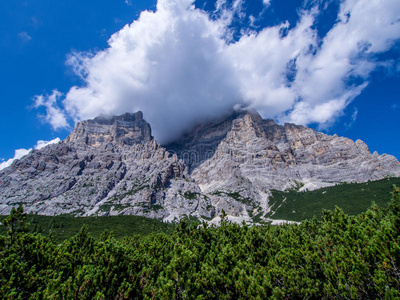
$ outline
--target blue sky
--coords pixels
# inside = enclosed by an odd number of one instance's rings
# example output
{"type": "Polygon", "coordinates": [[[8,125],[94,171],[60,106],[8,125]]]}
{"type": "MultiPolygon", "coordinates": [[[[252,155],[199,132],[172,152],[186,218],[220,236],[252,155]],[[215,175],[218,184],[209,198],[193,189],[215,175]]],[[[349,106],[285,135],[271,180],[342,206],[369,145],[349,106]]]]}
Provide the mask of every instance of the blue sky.
{"type": "Polygon", "coordinates": [[[76,121],[94,117],[99,114],[118,114],[128,111],[142,110],[146,119],[152,124],[154,136],[163,143],[178,136],[185,128],[205,119],[218,116],[238,105],[256,108],[265,118],[273,118],[281,123],[290,122],[305,124],[328,133],[363,140],[371,150],[394,155],[400,159],[399,119],[400,107],[400,3],[394,0],[296,1],[261,0],[205,1],[176,0],[142,1],[79,1],[75,0],[43,1],[6,0],[0,3],[0,33],[1,131],[0,158],[7,160],[13,157],[16,149],[38,148],[56,138],[64,139],[71,131],[76,121]]]}

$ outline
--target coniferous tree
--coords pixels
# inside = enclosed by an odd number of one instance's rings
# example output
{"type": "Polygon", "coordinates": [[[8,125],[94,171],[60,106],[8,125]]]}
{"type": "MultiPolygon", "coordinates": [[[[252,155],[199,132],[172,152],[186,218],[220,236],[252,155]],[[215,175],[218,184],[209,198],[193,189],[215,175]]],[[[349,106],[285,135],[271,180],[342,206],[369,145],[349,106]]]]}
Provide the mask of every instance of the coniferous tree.
{"type": "Polygon", "coordinates": [[[25,222],[26,217],[26,213],[24,213],[23,205],[19,205],[19,206],[16,210],[14,206],[11,211],[9,216],[3,220],[3,225],[8,228],[7,235],[8,235],[10,240],[10,244],[12,244],[16,235],[20,233],[26,232],[28,231],[28,227],[26,223],[25,222]]]}

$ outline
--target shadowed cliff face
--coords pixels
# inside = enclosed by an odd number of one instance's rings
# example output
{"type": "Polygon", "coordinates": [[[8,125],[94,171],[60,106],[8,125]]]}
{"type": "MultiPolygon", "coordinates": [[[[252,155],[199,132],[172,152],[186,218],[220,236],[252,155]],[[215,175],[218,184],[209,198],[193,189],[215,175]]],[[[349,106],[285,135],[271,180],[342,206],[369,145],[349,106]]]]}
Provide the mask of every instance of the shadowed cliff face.
{"type": "Polygon", "coordinates": [[[211,158],[214,154],[222,140],[226,137],[227,133],[231,130],[233,120],[241,116],[245,115],[245,113],[236,113],[236,112],[223,119],[218,119],[208,123],[202,124],[196,126],[185,134],[178,140],[164,146],[170,153],[176,154],[179,158],[183,160],[190,170],[192,170],[197,167],[203,162],[211,158]]]}
{"type": "Polygon", "coordinates": [[[142,112],[118,116],[97,118],[80,122],[65,141],[32,152],[0,172],[0,214],[7,214],[13,206],[23,203],[28,212],[36,212],[49,215],[67,213],[78,215],[99,215],[132,214],[162,219],[170,221],[185,215],[209,219],[217,215],[224,209],[232,219],[250,221],[253,215],[263,215],[269,211],[268,200],[271,189],[284,190],[291,187],[301,186],[311,189],[346,181],[365,181],[379,179],[389,175],[400,176],[400,164],[394,156],[371,154],[365,144],[359,140],[355,142],[347,138],[323,134],[309,128],[292,124],[278,125],[272,120],[263,120],[257,112],[235,112],[225,118],[198,125],[193,128],[178,141],[162,147],[152,138],[150,125],[143,119],[142,112]]]}

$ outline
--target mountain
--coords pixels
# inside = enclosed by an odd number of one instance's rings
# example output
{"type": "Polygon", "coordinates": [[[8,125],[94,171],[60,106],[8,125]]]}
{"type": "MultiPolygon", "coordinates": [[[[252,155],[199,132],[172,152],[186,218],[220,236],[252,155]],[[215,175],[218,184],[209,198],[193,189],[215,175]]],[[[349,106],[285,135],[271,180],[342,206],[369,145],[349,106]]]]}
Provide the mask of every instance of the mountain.
{"type": "Polygon", "coordinates": [[[23,203],[27,211],[49,215],[71,213],[78,215],[107,214],[131,214],[162,219],[178,217],[185,214],[203,215],[211,218],[214,212],[209,199],[203,196],[192,199],[186,199],[184,194],[201,193],[199,187],[193,182],[188,180],[187,169],[183,162],[175,155],[171,155],[155,141],[151,134],[150,125],[143,119],[142,112],[109,118],[100,117],[78,123],[66,140],[39,150],[34,150],[0,173],[0,213],[4,214],[9,212],[12,206],[23,203]]]}
{"type": "Polygon", "coordinates": [[[256,111],[233,112],[224,118],[201,124],[191,129],[181,138],[170,145],[159,145],[151,135],[150,125],[144,120],[141,112],[110,117],[103,116],[80,122],[66,140],[31,152],[0,172],[0,214],[8,214],[12,206],[23,204],[28,212],[50,215],[67,213],[77,215],[103,215],[132,214],[171,221],[182,216],[195,217],[210,220],[224,210],[233,221],[249,221],[256,216],[260,218],[272,211],[268,201],[272,190],[283,190],[293,188],[304,190],[333,185],[340,182],[364,182],[391,176],[400,177],[400,165],[396,158],[390,155],[371,154],[367,146],[360,139],[355,142],[347,138],[327,135],[306,127],[292,124],[278,125],[272,120],[263,120],[256,111]]]}

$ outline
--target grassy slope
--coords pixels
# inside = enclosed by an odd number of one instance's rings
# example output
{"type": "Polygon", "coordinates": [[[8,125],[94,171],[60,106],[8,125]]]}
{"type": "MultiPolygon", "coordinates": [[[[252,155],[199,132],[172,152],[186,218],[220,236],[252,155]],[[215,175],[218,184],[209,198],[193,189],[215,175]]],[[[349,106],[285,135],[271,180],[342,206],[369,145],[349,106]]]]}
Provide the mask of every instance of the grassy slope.
{"type": "Polygon", "coordinates": [[[274,219],[280,219],[296,221],[300,221],[311,218],[315,215],[319,219],[322,215],[322,209],[334,210],[335,206],[342,208],[346,214],[357,215],[365,211],[374,202],[381,207],[385,207],[391,198],[390,192],[393,190],[392,185],[400,186],[400,178],[389,178],[365,183],[350,183],[338,185],[307,192],[287,191],[272,191],[273,196],[270,199],[270,205],[273,205],[272,209],[275,213],[270,213],[265,216],[274,219]]]}

